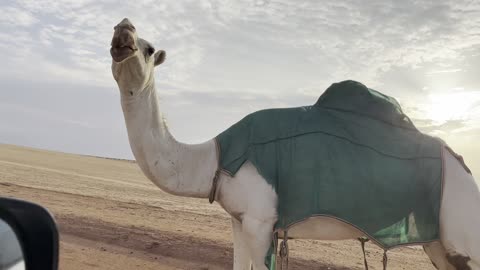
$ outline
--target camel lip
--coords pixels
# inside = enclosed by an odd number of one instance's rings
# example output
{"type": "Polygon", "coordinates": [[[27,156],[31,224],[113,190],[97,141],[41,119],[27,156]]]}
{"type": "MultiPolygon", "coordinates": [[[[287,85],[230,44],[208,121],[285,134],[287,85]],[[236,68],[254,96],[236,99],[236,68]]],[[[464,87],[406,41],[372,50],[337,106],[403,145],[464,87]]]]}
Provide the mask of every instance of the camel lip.
{"type": "Polygon", "coordinates": [[[118,63],[122,62],[134,54],[138,49],[133,46],[112,46],[110,50],[110,54],[111,54],[113,60],[118,63]]]}
{"type": "Polygon", "coordinates": [[[116,29],[113,36],[110,44],[113,49],[116,49],[129,48],[134,51],[137,49],[135,42],[135,37],[136,39],[134,32],[131,31],[127,29],[116,29]]]}
{"type": "Polygon", "coordinates": [[[136,49],[134,45],[117,45],[113,46],[112,44],[111,48],[114,49],[128,49],[132,51],[136,51],[136,49]]]}

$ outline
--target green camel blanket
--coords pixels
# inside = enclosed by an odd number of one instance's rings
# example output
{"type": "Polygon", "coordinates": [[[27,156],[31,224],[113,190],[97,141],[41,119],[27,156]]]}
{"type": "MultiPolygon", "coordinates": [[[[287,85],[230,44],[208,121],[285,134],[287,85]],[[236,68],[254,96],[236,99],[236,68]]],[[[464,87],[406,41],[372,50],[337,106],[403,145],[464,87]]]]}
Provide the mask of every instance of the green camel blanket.
{"type": "Polygon", "coordinates": [[[345,81],[331,85],[314,105],[294,108],[262,110],[249,115],[216,137],[216,141],[219,148],[220,170],[233,176],[245,162],[250,161],[275,190],[278,196],[278,220],[274,229],[285,231],[296,224],[314,216],[326,216],[338,219],[359,229],[382,248],[387,249],[400,245],[425,243],[439,239],[439,215],[442,187],[442,169],[441,142],[418,131],[402,110],[396,100],[354,81],[345,81]]]}

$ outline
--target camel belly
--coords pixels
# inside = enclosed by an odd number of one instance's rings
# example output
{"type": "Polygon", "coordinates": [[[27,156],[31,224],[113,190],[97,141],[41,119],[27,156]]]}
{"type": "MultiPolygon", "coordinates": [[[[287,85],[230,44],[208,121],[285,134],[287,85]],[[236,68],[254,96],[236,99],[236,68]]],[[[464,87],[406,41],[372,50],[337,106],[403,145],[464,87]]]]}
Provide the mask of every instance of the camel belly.
{"type": "MultiPolygon", "coordinates": [[[[289,228],[288,233],[288,238],[301,239],[330,240],[342,240],[353,239],[358,238],[363,236],[363,233],[359,230],[352,226],[333,218],[327,217],[312,217],[289,228]]],[[[279,233],[279,237],[283,239],[283,233],[279,233]]]]}

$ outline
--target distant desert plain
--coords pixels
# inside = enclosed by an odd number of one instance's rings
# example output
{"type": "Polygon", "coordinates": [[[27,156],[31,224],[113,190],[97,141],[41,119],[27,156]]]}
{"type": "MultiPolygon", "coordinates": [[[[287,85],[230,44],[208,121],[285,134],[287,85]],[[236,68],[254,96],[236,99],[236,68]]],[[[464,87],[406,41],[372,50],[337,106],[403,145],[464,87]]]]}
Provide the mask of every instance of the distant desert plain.
{"type": "MultiPolygon", "coordinates": [[[[232,269],[233,253],[232,236],[229,217],[217,203],[210,205],[207,199],[196,199],[177,197],[163,192],[148,180],[133,161],[119,160],[62,153],[9,145],[0,144],[0,196],[23,199],[40,204],[48,209],[55,216],[60,232],[60,270],[112,269],[110,270],[147,269],[164,270],[171,269],[232,269]]],[[[364,269],[362,252],[358,241],[340,241],[334,242],[306,240],[290,240],[290,269],[327,269],[331,270],[364,269]]],[[[435,269],[421,248],[401,248],[389,251],[388,270],[408,269],[431,270],[435,269]]],[[[370,269],[382,269],[381,259],[384,251],[367,242],[366,247],[370,269]]]]}

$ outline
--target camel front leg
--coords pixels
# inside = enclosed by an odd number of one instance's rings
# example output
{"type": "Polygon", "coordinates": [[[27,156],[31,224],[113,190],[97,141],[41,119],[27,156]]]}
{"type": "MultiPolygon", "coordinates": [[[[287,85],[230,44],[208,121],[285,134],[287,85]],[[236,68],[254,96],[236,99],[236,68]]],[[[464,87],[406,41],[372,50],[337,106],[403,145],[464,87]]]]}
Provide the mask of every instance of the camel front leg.
{"type": "Polygon", "coordinates": [[[245,236],[242,230],[242,225],[239,221],[232,217],[233,241],[234,239],[234,261],[233,270],[251,270],[251,261],[249,256],[248,249],[246,241],[245,236]]]}
{"type": "Polygon", "coordinates": [[[243,216],[242,231],[246,242],[253,266],[253,270],[268,270],[265,264],[265,257],[270,247],[272,240],[272,234],[274,219],[267,220],[259,219],[245,215],[243,216]]]}
{"type": "Polygon", "coordinates": [[[443,247],[441,243],[435,242],[434,243],[430,243],[423,246],[425,252],[429,257],[435,267],[439,270],[455,270],[455,267],[451,265],[448,261],[446,256],[447,254],[444,247],[443,247]]]}

